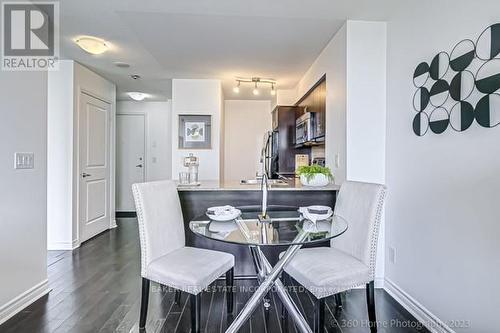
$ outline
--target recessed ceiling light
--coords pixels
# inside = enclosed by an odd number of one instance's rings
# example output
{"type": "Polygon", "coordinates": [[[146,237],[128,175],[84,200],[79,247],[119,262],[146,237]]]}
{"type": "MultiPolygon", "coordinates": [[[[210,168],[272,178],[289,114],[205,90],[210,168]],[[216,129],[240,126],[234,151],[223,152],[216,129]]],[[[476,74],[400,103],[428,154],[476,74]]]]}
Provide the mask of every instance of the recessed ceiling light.
{"type": "Polygon", "coordinates": [[[135,80],[142,78],[139,76],[141,75],[134,74],[129,76],[131,77],[131,78],[135,80]]]}
{"type": "Polygon", "coordinates": [[[140,101],[144,100],[147,96],[147,94],[140,92],[128,92],[129,97],[136,101],[140,101]]]}
{"type": "Polygon", "coordinates": [[[123,62],[114,62],[114,64],[116,67],[123,68],[129,68],[130,66],[130,64],[123,62]]]}
{"type": "Polygon", "coordinates": [[[96,55],[101,54],[105,52],[109,49],[109,47],[104,40],[96,37],[90,36],[83,36],[75,40],[75,43],[81,48],[85,51],[91,54],[96,55]]]}

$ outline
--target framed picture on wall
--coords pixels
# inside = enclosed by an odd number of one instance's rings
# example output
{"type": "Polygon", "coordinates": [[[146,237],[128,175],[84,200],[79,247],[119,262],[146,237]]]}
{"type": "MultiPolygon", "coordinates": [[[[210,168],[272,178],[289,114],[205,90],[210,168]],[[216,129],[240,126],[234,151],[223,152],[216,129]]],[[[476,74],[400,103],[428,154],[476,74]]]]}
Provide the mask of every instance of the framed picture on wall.
{"type": "Polygon", "coordinates": [[[211,149],[211,115],[179,115],[179,127],[178,131],[179,135],[178,146],[179,149],[211,149]]]}

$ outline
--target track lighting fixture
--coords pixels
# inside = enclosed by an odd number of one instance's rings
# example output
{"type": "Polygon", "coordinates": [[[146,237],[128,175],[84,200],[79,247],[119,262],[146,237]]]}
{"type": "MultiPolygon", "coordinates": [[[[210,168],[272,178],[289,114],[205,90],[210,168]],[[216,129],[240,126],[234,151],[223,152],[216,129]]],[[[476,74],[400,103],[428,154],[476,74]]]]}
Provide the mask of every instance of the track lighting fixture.
{"type": "Polygon", "coordinates": [[[258,84],[269,84],[271,85],[271,89],[270,94],[273,96],[277,95],[276,94],[276,88],[275,90],[276,81],[272,79],[266,79],[257,77],[247,78],[242,78],[240,77],[235,79],[237,83],[238,84],[233,87],[233,92],[237,94],[238,93],[240,92],[240,87],[241,83],[254,83],[254,88],[251,92],[256,96],[260,94],[258,84]]]}
{"type": "Polygon", "coordinates": [[[253,94],[255,95],[259,95],[259,91],[257,86],[257,82],[255,82],[255,88],[253,90],[253,94]]]}

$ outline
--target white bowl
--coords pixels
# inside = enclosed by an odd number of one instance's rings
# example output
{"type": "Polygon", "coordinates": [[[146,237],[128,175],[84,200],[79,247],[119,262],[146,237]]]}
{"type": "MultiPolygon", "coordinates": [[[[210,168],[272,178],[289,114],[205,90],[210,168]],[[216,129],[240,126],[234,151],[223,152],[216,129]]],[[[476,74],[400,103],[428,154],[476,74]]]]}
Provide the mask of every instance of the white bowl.
{"type": "Polygon", "coordinates": [[[314,175],[309,181],[305,175],[301,175],[300,178],[301,183],[305,186],[318,187],[322,187],[328,185],[330,181],[328,177],[323,174],[319,173],[318,174],[314,174],[314,175]]]}

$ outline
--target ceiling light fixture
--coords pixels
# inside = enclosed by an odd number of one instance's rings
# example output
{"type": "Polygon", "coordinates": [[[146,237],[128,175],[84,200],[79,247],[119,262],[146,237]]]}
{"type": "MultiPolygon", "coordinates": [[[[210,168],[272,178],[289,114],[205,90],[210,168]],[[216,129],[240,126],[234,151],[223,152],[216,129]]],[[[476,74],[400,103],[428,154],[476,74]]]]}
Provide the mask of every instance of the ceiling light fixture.
{"type": "Polygon", "coordinates": [[[109,47],[106,42],[102,39],[96,37],[90,36],[83,36],[76,39],[75,42],[78,46],[88,53],[93,55],[97,55],[101,54],[105,52],[109,49],[109,47]]]}
{"type": "Polygon", "coordinates": [[[257,86],[257,82],[255,82],[255,88],[253,90],[253,94],[255,95],[259,95],[259,91],[257,86]]]}
{"type": "Polygon", "coordinates": [[[271,86],[271,90],[270,94],[273,96],[277,95],[276,94],[276,90],[274,88],[274,82],[271,86]]]}
{"type": "Polygon", "coordinates": [[[276,90],[275,88],[276,82],[274,79],[270,79],[257,77],[246,78],[240,77],[235,78],[237,85],[233,87],[233,92],[238,93],[239,93],[241,83],[252,83],[254,84],[254,88],[251,92],[256,96],[260,94],[259,87],[257,86],[263,84],[267,84],[271,85],[271,90],[270,94],[273,96],[276,95],[276,90]]]}
{"type": "Polygon", "coordinates": [[[239,93],[240,89],[240,87],[239,89],[241,83],[240,81],[236,81],[238,82],[237,86],[234,87],[233,90],[234,93],[239,93]]]}
{"type": "Polygon", "coordinates": [[[140,92],[129,92],[127,93],[129,97],[136,101],[140,101],[144,100],[147,96],[147,94],[140,92]]]}

